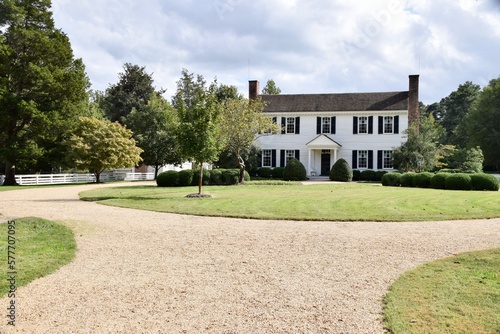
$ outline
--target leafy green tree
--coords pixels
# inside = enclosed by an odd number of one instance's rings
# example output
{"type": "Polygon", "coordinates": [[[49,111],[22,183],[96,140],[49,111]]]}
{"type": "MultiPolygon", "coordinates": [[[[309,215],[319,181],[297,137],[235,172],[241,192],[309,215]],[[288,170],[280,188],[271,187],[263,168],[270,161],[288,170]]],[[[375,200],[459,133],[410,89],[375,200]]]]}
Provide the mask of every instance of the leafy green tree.
{"type": "Polygon", "coordinates": [[[182,69],[182,76],[177,83],[177,89],[176,93],[172,99],[172,103],[178,113],[179,120],[178,135],[177,133],[181,155],[187,158],[193,159],[198,163],[200,168],[199,179],[199,190],[198,194],[202,196],[203,163],[211,163],[216,161],[225,144],[221,139],[220,130],[220,120],[222,107],[217,98],[217,84],[215,81],[207,88],[203,76],[199,75],[195,79],[193,74],[184,69],[182,69]]]}
{"type": "Polygon", "coordinates": [[[269,117],[263,113],[265,103],[260,99],[251,100],[247,99],[231,99],[223,102],[223,108],[221,122],[223,141],[226,142],[227,148],[236,156],[240,172],[239,179],[239,183],[242,183],[244,179],[245,163],[243,157],[243,153],[250,148],[257,137],[265,133],[277,133],[279,129],[276,123],[269,117]]]}
{"type": "Polygon", "coordinates": [[[87,169],[96,176],[96,183],[100,182],[100,174],[107,169],[126,168],[132,167],[141,161],[140,154],[142,150],[136,146],[135,140],[131,138],[132,132],[117,122],[111,122],[107,120],[100,120],[95,118],[81,117],[77,126],[67,143],[75,163],[78,168],[87,169]]]}
{"type": "Polygon", "coordinates": [[[467,129],[467,133],[469,136],[471,146],[480,146],[484,155],[485,164],[495,166],[498,171],[500,167],[500,81],[500,77],[490,81],[488,86],[484,87],[472,109],[466,119],[467,129]]]}
{"type": "Polygon", "coordinates": [[[230,85],[232,86],[222,84],[217,87],[216,91],[216,95],[219,102],[221,102],[232,99],[243,99],[243,95],[239,93],[236,86],[230,85]]]}
{"type": "MultiPolygon", "coordinates": [[[[110,85],[106,92],[102,107],[111,121],[117,121],[123,124],[124,118],[134,109],[139,110],[147,105],[148,101],[152,98],[155,93],[155,89],[153,85],[153,81],[152,74],[146,73],[146,69],[137,65],[133,65],[129,63],[125,63],[123,67],[124,72],[119,73],[119,80],[116,84],[110,85]]],[[[163,93],[163,90],[157,93],[163,93]]]]}
{"type": "Polygon", "coordinates": [[[445,135],[443,139],[444,143],[454,145],[460,148],[465,148],[468,143],[468,138],[465,125],[465,117],[470,111],[472,105],[477,98],[480,92],[480,86],[469,81],[459,86],[457,90],[453,92],[447,97],[442,99],[439,103],[440,107],[436,106],[434,113],[442,113],[441,124],[445,130],[445,135]]]}
{"type": "Polygon", "coordinates": [[[82,61],[74,58],[68,37],[60,30],[55,28],[50,8],[51,0],[10,0],[1,2],[0,9],[0,161],[4,162],[6,175],[4,185],[15,185],[15,165],[24,165],[26,169],[34,167],[43,156],[46,161],[54,159],[61,159],[61,143],[87,101],[87,93],[88,81],[82,61]]]}
{"type": "Polygon", "coordinates": [[[264,95],[278,95],[281,93],[281,89],[278,87],[276,85],[273,79],[269,79],[271,80],[268,80],[265,87],[263,88],[262,93],[264,95]]]}
{"type": "Polygon", "coordinates": [[[137,142],[137,146],[143,150],[141,156],[144,164],[154,166],[155,170],[154,174],[156,179],[158,173],[158,169],[165,164],[180,164],[182,161],[176,135],[178,123],[176,112],[170,103],[158,95],[154,95],[147,105],[138,110],[134,108],[130,114],[125,118],[125,123],[133,132],[133,137],[137,142]]]}
{"type": "Polygon", "coordinates": [[[432,115],[420,119],[420,128],[415,123],[411,125],[404,132],[408,140],[393,151],[394,167],[406,172],[411,171],[416,172],[429,171],[435,168],[438,161],[438,157],[442,154],[440,151],[439,141],[443,134],[443,130],[441,126],[436,123],[432,115]]]}

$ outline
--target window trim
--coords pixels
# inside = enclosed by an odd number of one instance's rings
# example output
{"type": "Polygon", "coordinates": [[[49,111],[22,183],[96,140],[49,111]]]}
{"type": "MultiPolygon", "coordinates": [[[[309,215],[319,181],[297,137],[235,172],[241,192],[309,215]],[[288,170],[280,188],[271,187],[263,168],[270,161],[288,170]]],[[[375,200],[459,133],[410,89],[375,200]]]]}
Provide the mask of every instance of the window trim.
{"type": "Polygon", "coordinates": [[[262,152],[262,167],[272,167],[272,150],[270,149],[263,149],[262,152]],[[269,160],[269,164],[265,164],[266,160],[267,157],[269,160]],[[268,156],[265,154],[268,153],[268,156]]]}
{"type": "Polygon", "coordinates": [[[368,169],[369,163],[369,155],[368,150],[357,150],[357,168],[360,169],[368,169]],[[365,159],[365,166],[361,166],[361,159],[365,159]],[[361,157],[362,153],[366,153],[366,155],[365,157],[361,157]]]}
{"type": "Polygon", "coordinates": [[[382,150],[382,169],[393,169],[393,151],[391,150],[382,150]],[[389,159],[389,163],[386,164],[387,160],[385,159],[389,159]],[[388,155],[386,158],[386,153],[388,153],[388,155]]]}

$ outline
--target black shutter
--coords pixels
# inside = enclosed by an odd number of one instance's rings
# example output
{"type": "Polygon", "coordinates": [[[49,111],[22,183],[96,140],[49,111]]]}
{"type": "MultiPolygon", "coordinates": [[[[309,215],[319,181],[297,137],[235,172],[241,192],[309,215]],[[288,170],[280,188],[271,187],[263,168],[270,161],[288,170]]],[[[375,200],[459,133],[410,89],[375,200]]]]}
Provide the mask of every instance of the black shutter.
{"type": "Polygon", "coordinates": [[[353,150],[352,153],[352,169],[357,169],[357,150],[353,150]]]}
{"type": "Polygon", "coordinates": [[[368,119],[368,134],[373,134],[373,116],[369,116],[368,119]]]}
{"type": "Polygon", "coordinates": [[[273,117],[272,120],[273,123],[277,123],[277,117],[273,117]]]}
{"type": "Polygon", "coordinates": [[[280,167],[285,167],[285,150],[280,150],[280,167]]]}
{"type": "Polygon", "coordinates": [[[377,156],[377,169],[383,169],[383,151],[379,150],[378,149],[377,156]]]}
{"type": "Polygon", "coordinates": [[[261,149],[258,153],[258,167],[262,167],[262,151],[261,149]]]}
{"type": "Polygon", "coordinates": [[[354,116],[353,119],[353,134],[358,134],[358,117],[354,116]]]}
{"type": "Polygon", "coordinates": [[[379,134],[383,134],[383,116],[379,116],[378,119],[378,132],[379,134]]]}
{"type": "Polygon", "coordinates": [[[282,129],[281,133],[284,134],[286,133],[286,119],[285,117],[281,117],[281,121],[282,129]]]}
{"type": "Polygon", "coordinates": [[[336,117],[334,116],[335,117],[331,117],[331,129],[330,133],[332,134],[336,134],[336,117]]]}
{"type": "Polygon", "coordinates": [[[399,133],[399,116],[394,116],[394,133],[397,134],[399,133]]]}
{"type": "Polygon", "coordinates": [[[368,169],[373,169],[373,150],[369,150],[368,153],[368,169]]]}
{"type": "Polygon", "coordinates": [[[272,168],[276,167],[276,150],[274,150],[276,149],[272,150],[272,158],[271,167],[274,167],[272,168]]]}
{"type": "Polygon", "coordinates": [[[321,117],[317,117],[317,134],[321,134],[322,132],[322,119],[321,117]]]}
{"type": "Polygon", "coordinates": [[[295,120],[295,134],[300,134],[300,117],[296,117],[295,120]]]}
{"type": "Polygon", "coordinates": [[[300,150],[295,150],[295,158],[300,161],[300,150]]]}

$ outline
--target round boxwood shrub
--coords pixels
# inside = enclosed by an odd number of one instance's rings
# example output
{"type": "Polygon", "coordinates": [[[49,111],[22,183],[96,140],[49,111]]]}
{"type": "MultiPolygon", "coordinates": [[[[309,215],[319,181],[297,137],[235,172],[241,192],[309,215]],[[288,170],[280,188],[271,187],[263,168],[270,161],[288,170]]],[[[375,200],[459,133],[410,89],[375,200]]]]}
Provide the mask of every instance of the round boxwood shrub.
{"type": "Polygon", "coordinates": [[[500,187],[500,183],[498,179],[494,176],[489,174],[479,173],[475,173],[477,174],[471,174],[470,176],[472,184],[472,188],[475,190],[479,190],[498,191],[500,187]]]}
{"type": "Polygon", "coordinates": [[[414,176],[413,183],[415,187],[424,188],[429,188],[430,186],[431,180],[434,175],[433,173],[427,172],[423,172],[419,173],[414,176]]]}
{"type": "Polygon", "coordinates": [[[442,169],[437,172],[439,173],[459,173],[462,171],[459,169],[442,169]]]}
{"type": "Polygon", "coordinates": [[[229,185],[233,185],[238,184],[239,178],[239,169],[226,169],[222,171],[221,179],[222,183],[222,184],[229,185]]]}
{"type": "Polygon", "coordinates": [[[245,170],[244,173],[244,181],[251,181],[251,177],[249,173],[247,173],[249,172],[245,170]]]}
{"type": "Polygon", "coordinates": [[[189,186],[192,184],[193,176],[193,171],[191,170],[182,170],[178,172],[178,185],[181,186],[189,186]]]}
{"type": "Polygon", "coordinates": [[[158,175],[156,180],[157,186],[162,187],[172,187],[177,186],[178,182],[178,172],[173,170],[169,171],[163,172],[158,175]]]}
{"type": "Polygon", "coordinates": [[[302,181],[307,179],[306,174],[306,170],[304,166],[298,159],[294,158],[290,160],[289,160],[285,168],[284,167],[284,172],[283,179],[287,181],[302,181]]]}
{"type": "Polygon", "coordinates": [[[362,172],[361,170],[360,179],[362,181],[374,181],[375,179],[375,171],[371,170],[363,170],[362,172]]]}
{"type": "Polygon", "coordinates": [[[226,169],[219,168],[221,169],[213,169],[210,173],[210,184],[213,185],[221,185],[223,184],[222,179],[222,172],[226,169]]]}
{"type": "Polygon", "coordinates": [[[353,177],[353,173],[352,169],[349,164],[345,159],[341,158],[334,163],[330,172],[329,177],[331,181],[337,181],[348,182],[352,181],[353,177]]]}
{"type": "Polygon", "coordinates": [[[430,181],[430,187],[436,189],[445,189],[445,180],[452,174],[444,172],[440,172],[434,175],[433,175],[430,181]]]}
{"type": "Polygon", "coordinates": [[[402,176],[402,174],[398,172],[390,172],[385,174],[384,174],[381,180],[383,186],[400,186],[400,180],[402,176]]]}
{"type": "Polygon", "coordinates": [[[281,179],[283,178],[284,168],[282,167],[274,167],[276,168],[272,169],[271,176],[272,174],[272,178],[277,179],[281,179]]]}
{"type": "Polygon", "coordinates": [[[361,171],[357,170],[353,170],[352,173],[353,171],[353,175],[352,180],[355,181],[359,181],[360,179],[361,171]]]}
{"type": "Polygon", "coordinates": [[[375,174],[374,181],[378,181],[379,183],[381,181],[383,176],[388,173],[387,171],[377,170],[379,171],[375,171],[375,174]]]}
{"type": "Polygon", "coordinates": [[[257,171],[258,176],[264,178],[271,178],[272,169],[268,167],[259,167],[257,171]]]}
{"type": "Polygon", "coordinates": [[[417,173],[409,172],[408,173],[404,173],[401,178],[400,181],[402,187],[414,187],[414,185],[413,180],[416,174],[417,173]]]}
{"type": "MultiPolygon", "coordinates": [[[[195,168],[194,170],[193,168],[193,176],[192,185],[195,186],[199,185],[199,180],[200,170],[199,168],[195,168]]],[[[203,171],[203,175],[202,184],[204,185],[208,185],[210,182],[210,171],[204,168],[203,171]]]]}
{"type": "Polygon", "coordinates": [[[471,190],[472,188],[472,183],[470,175],[463,173],[457,173],[453,174],[450,174],[448,178],[446,178],[445,183],[445,189],[450,190],[471,190]]]}

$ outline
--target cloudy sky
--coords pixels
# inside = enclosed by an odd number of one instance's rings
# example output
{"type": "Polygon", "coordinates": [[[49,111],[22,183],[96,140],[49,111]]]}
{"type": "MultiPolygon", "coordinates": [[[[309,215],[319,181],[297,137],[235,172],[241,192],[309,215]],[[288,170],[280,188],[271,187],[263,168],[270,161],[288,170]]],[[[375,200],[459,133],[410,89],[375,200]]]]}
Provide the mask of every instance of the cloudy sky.
{"type": "Polygon", "coordinates": [[[420,74],[420,100],[427,104],[435,102],[448,95],[464,82],[471,81],[482,86],[500,75],[500,0],[306,0],[92,0],[51,0],[55,23],[69,36],[76,57],[83,58],[93,89],[101,90],[118,81],[118,74],[127,62],[146,67],[146,71],[153,74],[156,88],[167,88],[166,97],[170,97],[175,91],[182,68],[204,76],[208,83],[217,77],[219,83],[234,85],[247,96],[249,80],[259,80],[262,88],[268,79],[273,79],[284,94],[307,93],[394,91],[408,90],[408,74],[420,74]]]}

